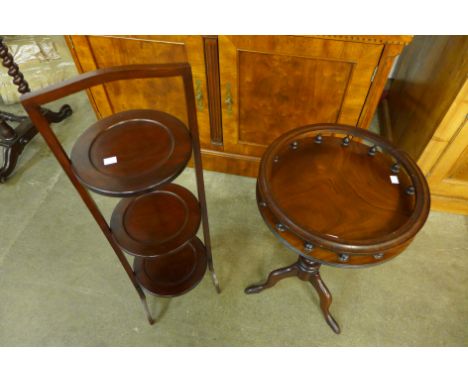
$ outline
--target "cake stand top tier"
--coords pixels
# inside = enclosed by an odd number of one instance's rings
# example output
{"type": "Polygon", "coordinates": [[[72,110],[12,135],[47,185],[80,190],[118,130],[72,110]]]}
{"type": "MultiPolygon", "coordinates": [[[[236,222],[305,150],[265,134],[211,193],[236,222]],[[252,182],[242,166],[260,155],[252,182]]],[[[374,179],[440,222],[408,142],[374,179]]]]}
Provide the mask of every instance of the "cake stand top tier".
{"type": "Polygon", "coordinates": [[[192,147],[189,131],[183,123],[173,116],[163,112],[154,110],[131,110],[118,113],[98,121],[88,128],[79,138],[72,149],[71,156],[72,167],[79,180],[88,188],[100,194],[119,197],[136,195],[151,191],[160,185],[168,182],[177,177],[185,167],[191,155],[192,147]]]}

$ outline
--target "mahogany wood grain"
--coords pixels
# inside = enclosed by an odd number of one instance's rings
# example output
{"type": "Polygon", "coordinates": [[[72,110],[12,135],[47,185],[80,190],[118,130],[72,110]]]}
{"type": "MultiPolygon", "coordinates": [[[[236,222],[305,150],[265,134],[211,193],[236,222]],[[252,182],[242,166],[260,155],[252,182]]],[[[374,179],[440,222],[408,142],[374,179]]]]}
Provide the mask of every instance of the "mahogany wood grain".
{"type": "Polygon", "coordinates": [[[377,135],[362,129],[353,128],[349,126],[328,124],[330,125],[311,125],[296,129],[278,138],[268,149],[262,159],[259,175],[259,189],[261,197],[268,207],[285,228],[312,244],[339,254],[380,254],[412,239],[423,226],[428,215],[430,203],[429,189],[423,175],[413,160],[377,135]],[[379,147],[373,156],[368,154],[372,146],[379,147]],[[343,140],[348,136],[353,138],[345,145],[343,140]]]}
{"type": "Polygon", "coordinates": [[[386,45],[383,51],[380,59],[378,68],[375,73],[366,101],[361,112],[357,126],[365,128],[369,127],[371,123],[378,106],[382,92],[387,82],[389,74],[398,55],[402,52],[404,45],[386,45]]]}
{"type": "Polygon", "coordinates": [[[416,36],[413,41],[403,52],[400,58],[393,82],[388,94],[388,99],[392,131],[394,138],[394,144],[406,151],[417,160],[438,126],[466,79],[468,71],[468,63],[466,59],[468,52],[468,36],[416,36]]]}
{"type": "MultiPolygon", "coordinates": [[[[280,134],[297,126],[317,122],[335,122],[368,127],[383,89],[387,75],[396,53],[411,41],[411,36],[368,36],[68,36],[67,40],[80,71],[94,70],[99,67],[135,63],[171,62],[182,59],[192,65],[197,91],[197,99],[202,99],[205,107],[196,111],[199,122],[202,152],[206,169],[256,177],[260,158],[267,145],[280,134]],[[370,82],[375,70],[374,83],[370,82]]],[[[158,104],[184,121],[183,110],[178,108],[176,96],[181,85],[167,78],[154,89],[156,94],[146,94],[143,101],[137,95],[132,106],[138,108],[154,107],[143,103],[150,99],[158,99],[158,104]]],[[[90,91],[91,102],[100,115],[128,104],[120,85],[115,84],[110,87],[96,87],[90,91]]],[[[136,86],[126,85],[125,91],[134,91],[136,86]]]]}
{"type": "Polygon", "coordinates": [[[341,330],[338,324],[329,311],[332,301],[332,296],[320,275],[319,269],[321,264],[313,261],[302,256],[299,256],[296,262],[289,266],[272,271],[268,276],[267,280],[262,284],[249,286],[245,289],[245,293],[248,294],[258,293],[275,285],[284,278],[293,277],[297,277],[304,281],[309,281],[318,293],[320,300],[320,307],[327,323],[336,334],[340,334],[341,330]]]}
{"type": "Polygon", "coordinates": [[[210,114],[210,130],[211,142],[215,145],[223,146],[223,136],[221,112],[221,99],[220,88],[219,65],[218,41],[217,36],[203,36],[206,68],[208,98],[208,102],[210,114]]]}
{"type": "Polygon", "coordinates": [[[298,128],[280,136],[268,148],[262,158],[257,185],[257,201],[260,212],[266,224],[280,241],[299,255],[298,261],[291,265],[272,271],[265,282],[246,287],[245,294],[257,293],[274,286],[279,281],[287,277],[297,277],[301,280],[311,282],[320,297],[320,306],[326,321],[335,333],[340,334],[340,328],[329,311],[332,300],[331,294],[320,276],[319,269],[322,264],[340,267],[358,268],[381,263],[395,257],[407,247],[424,224],[429,213],[430,199],[428,186],[419,168],[410,157],[379,136],[368,131],[350,126],[333,124],[316,124],[298,128]]]}
{"type": "Polygon", "coordinates": [[[166,297],[172,297],[181,295],[193,289],[202,279],[207,269],[207,258],[205,248],[199,239],[195,237],[186,245],[175,253],[168,255],[158,257],[154,259],[149,259],[138,257],[134,259],[134,268],[136,277],[140,284],[149,292],[156,295],[166,297]]]}
{"type": "Polygon", "coordinates": [[[166,113],[154,110],[132,110],[114,114],[98,121],[89,127],[76,141],[71,153],[72,166],[78,178],[90,189],[101,194],[112,196],[126,196],[135,195],[150,191],[178,176],[185,167],[191,155],[192,149],[190,134],[186,126],[178,119],[166,113]]]}
{"type": "Polygon", "coordinates": [[[350,41],[370,43],[384,44],[401,45],[405,46],[409,44],[413,39],[413,35],[317,35],[313,37],[316,37],[326,39],[333,39],[343,41],[350,41]]]}
{"type": "Polygon", "coordinates": [[[416,36],[414,41],[402,55],[395,76],[395,80],[388,93],[388,100],[390,120],[389,125],[392,131],[396,145],[406,150],[416,159],[427,177],[434,201],[433,208],[439,210],[467,214],[468,208],[468,125],[467,121],[468,109],[468,36],[416,36]]]}
{"type": "Polygon", "coordinates": [[[173,253],[185,245],[188,241],[194,237],[200,225],[201,214],[198,202],[191,192],[181,186],[174,184],[165,184],[154,191],[134,198],[126,198],[121,200],[114,210],[111,218],[110,227],[115,238],[121,247],[129,254],[149,258],[173,253]]]}
{"type": "Polygon", "coordinates": [[[223,104],[223,123],[224,147],[226,152],[261,157],[267,145],[280,135],[298,126],[314,123],[329,122],[356,125],[367,96],[374,70],[377,66],[383,49],[383,45],[294,36],[269,36],[265,38],[257,38],[253,36],[219,36],[220,73],[223,104]],[[228,90],[229,88],[232,107],[225,101],[229,99],[228,90]]]}
{"type": "MultiPolygon", "coordinates": [[[[150,325],[155,322],[150,313],[146,300],[146,296],[136,275],[133,271],[105,219],[94,201],[76,175],[71,161],[51,127],[49,119],[42,111],[41,105],[91,87],[115,81],[159,77],[178,77],[182,78],[186,103],[187,123],[192,141],[198,195],[199,199],[205,246],[196,252],[203,254],[195,256],[201,265],[208,264],[216,290],[220,292],[219,284],[214,271],[211,250],[209,229],[199,140],[195,104],[195,97],[190,66],[186,62],[176,64],[136,65],[108,68],[82,74],[72,79],[48,87],[21,97],[21,101],[31,119],[35,124],[87,207],[115,252],[137,292],[144,307],[150,325]]],[[[137,211],[130,205],[129,212],[134,213],[134,219],[130,219],[128,226],[133,233],[142,233],[141,221],[146,217],[141,213],[141,209],[137,211]]],[[[195,222],[200,220],[195,210],[195,214],[188,213],[187,226],[196,226],[195,222]]],[[[152,160],[136,160],[137,167],[147,164],[152,160]]],[[[154,264],[148,265],[145,259],[144,268],[155,272],[154,264]]],[[[112,146],[114,140],[104,141],[103,147],[112,146]]],[[[174,206],[169,205],[162,208],[174,212],[174,206]]],[[[135,117],[141,116],[142,111],[137,111],[135,117]]],[[[184,236],[184,228],[178,231],[184,236]]],[[[143,119],[135,118],[139,123],[143,119]]],[[[163,260],[162,264],[167,264],[167,260],[163,260]]],[[[180,199],[187,201],[190,197],[180,199]]],[[[187,208],[191,202],[186,202],[187,208]]],[[[198,281],[194,280],[192,286],[198,281]]],[[[117,124],[122,121],[117,119],[117,124]]],[[[192,206],[197,203],[192,201],[192,206]]],[[[130,178],[133,174],[127,174],[130,178]]],[[[144,148],[140,147],[144,153],[144,148]]]]}
{"type": "Polygon", "coordinates": [[[289,249],[301,256],[308,258],[313,261],[321,264],[346,268],[360,268],[364,266],[371,266],[376,265],[394,258],[399,254],[411,243],[413,238],[384,252],[364,253],[359,253],[354,256],[350,256],[345,263],[341,261],[340,254],[327,249],[315,245],[312,250],[307,240],[301,238],[289,230],[279,231],[277,228],[277,224],[282,222],[270,210],[259,193],[257,185],[257,201],[260,212],[266,224],[273,234],[289,249]]]}
{"type": "MultiPolygon", "coordinates": [[[[203,99],[202,108],[197,109],[200,137],[203,146],[215,150],[220,147],[215,144],[211,145],[210,126],[210,115],[208,103],[207,79],[205,69],[204,40],[201,36],[187,36],[130,35],[126,36],[66,36],[67,43],[80,73],[114,66],[140,64],[159,64],[185,62],[189,63],[192,69],[194,79],[203,99]]],[[[120,82],[116,82],[95,87],[89,90],[88,94],[99,119],[117,112],[132,109],[157,109],[168,113],[187,123],[188,119],[185,106],[184,86],[180,78],[175,77],[163,79],[158,78],[120,82]]]]}
{"type": "Polygon", "coordinates": [[[232,174],[253,177],[257,177],[260,162],[260,158],[252,156],[242,155],[205,149],[202,149],[204,169],[232,174]]]}

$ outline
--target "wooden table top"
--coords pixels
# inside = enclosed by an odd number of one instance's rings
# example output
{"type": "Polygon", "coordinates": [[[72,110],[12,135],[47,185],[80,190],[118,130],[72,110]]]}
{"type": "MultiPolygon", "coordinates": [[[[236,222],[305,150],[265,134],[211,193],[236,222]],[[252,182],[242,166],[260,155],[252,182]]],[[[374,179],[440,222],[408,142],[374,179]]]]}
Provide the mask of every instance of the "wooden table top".
{"type": "Polygon", "coordinates": [[[271,210],[284,226],[302,238],[330,249],[345,252],[371,252],[390,248],[408,240],[422,227],[429,211],[429,192],[424,178],[414,162],[406,155],[394,148],[380,137],[367,131],[339,125],[313,125],[309,127],[294,130],[276,140],[269,148],[263,157],[259,177],[259,191],[271,210]]]}

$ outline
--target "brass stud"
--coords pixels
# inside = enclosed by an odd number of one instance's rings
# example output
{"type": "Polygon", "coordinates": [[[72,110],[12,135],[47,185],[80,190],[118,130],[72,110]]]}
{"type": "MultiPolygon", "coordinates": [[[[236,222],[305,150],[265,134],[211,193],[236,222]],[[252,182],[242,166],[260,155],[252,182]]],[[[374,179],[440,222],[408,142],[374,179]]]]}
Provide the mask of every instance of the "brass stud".
{"type": "Polygon", "coordinates": [[[375,156],[375,155],[377,152],[377,146],[375,145],[373,146],[369,149],[368,154],[370,156],[375,156]]]}
{"type": "Polygon", "coordinates": [[[349,135],[348,135],[344,137],[342,141],[342,146],[346,147],[349,146],[350,142],[350,140],[349,135]]]}
{"type": "Polygon", "coordinates": [[[315,143],[320,144],[322,143],[323,139],[322,135],[320,134],[318,134],[315,138],[315,143]]]}
{"type": "Polygon", "coordinates": [[[375,254],[373,255],[374,259],[379,260],[383,258],[384,256],[384,254],[382,253],[377,253],[379,254],[375,254]]]}
{"type": "Polygon", "coordinates": [[[281,223],[277,223],[276,225],[276,229],[280,232],[284,232],[286,231],[286,227],[281,223]]]}
{"type": "Polygon", "coordinates": [[[314,245],[313,244],[309,242],[305,242],[304,245],[304,250],[308,252],[312,251],[314,249],[314,245]]]}
{"type": "Polygon", "coordinates": [[[400,166],[399,163],[394,163],[391,167],[391,172],[395,174],[398,174],[400,170],[400,166]]]}
{"type": "Polygon", "coordinates": [[[407,191],[405,191],[407,195],[413,195],[415,194],[415,190],[414,186],[410,186],[405,190],[407,191]]]}
{"type": "Polygon", "coordinates": [[[258,204],[262,207],[266,207],[267,206],[266,202],[262,201],[258,204]]]}
{"type": "Polygon", "coordinates": [[[278,163],[279,161],[279,157],[280,156],[276,155],[273,160],[275,162],[273,163],[278,163]]]}
{"type": "Polygon", "coordinates": [[[299,144],[297,141],[295,141],[291,143],[291,147],[294,151],[295,150],[298,148],[299,144]]]}
{"type": "Polygon", "coordinates": [[[350,255],[346,254],[343,253],[339,255],[339,260],[342,262],[347,262],[349,260],[349,256],[350,255]]]}

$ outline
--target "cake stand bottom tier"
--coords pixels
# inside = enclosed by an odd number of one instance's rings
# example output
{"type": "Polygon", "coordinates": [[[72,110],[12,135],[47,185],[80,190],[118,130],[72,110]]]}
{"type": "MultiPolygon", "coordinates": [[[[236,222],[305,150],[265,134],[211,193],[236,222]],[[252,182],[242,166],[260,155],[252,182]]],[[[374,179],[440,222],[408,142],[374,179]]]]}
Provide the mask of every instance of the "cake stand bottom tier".
{"type": "Polygon", "coordinates": [[[207,266],[207,259],[206,250],[202,242],[196,236],[177,252],[153,258],[147,258],[135,257],[133,267],[137,279],[141,286],[151,293],[159,296],[172,297],[181,295],[189,291],[199,283],[205,274],[207,266]]]}

